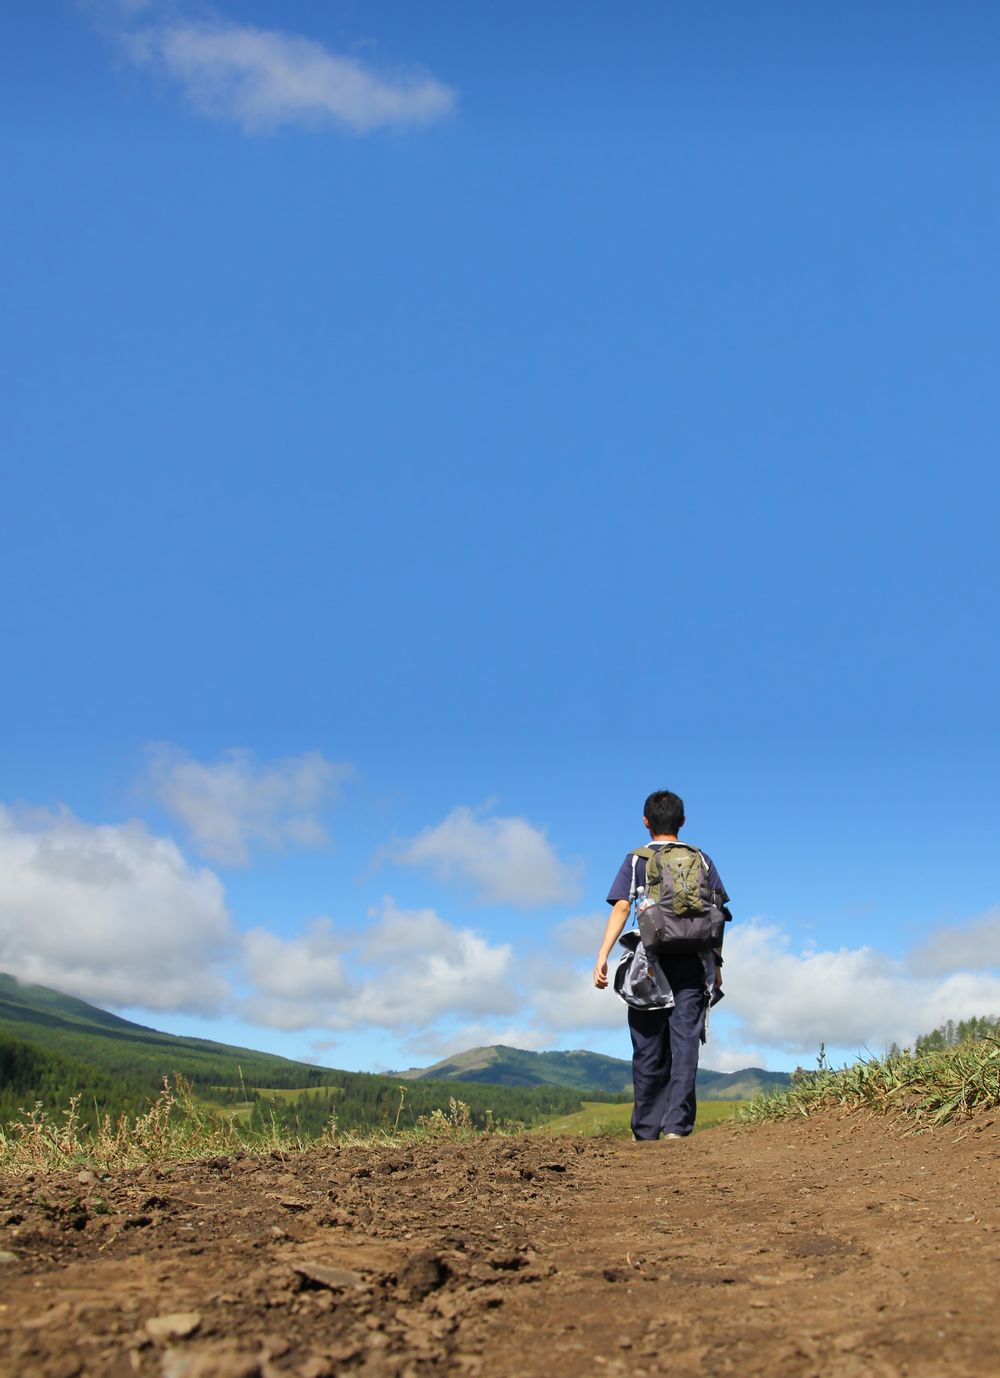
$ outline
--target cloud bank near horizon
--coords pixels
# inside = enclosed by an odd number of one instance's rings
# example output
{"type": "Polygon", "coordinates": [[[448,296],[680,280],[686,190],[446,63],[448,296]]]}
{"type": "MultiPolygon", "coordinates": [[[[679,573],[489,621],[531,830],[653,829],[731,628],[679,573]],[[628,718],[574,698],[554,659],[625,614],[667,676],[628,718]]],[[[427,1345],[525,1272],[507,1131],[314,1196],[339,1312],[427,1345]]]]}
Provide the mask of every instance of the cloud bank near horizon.
{"type": "Polygon", "coordinates": [[[245,976],[253,993],[246,998],[243,1017],[269,1027],[300,1030],[376,1028],[416,1038],[442,1018],[465,1018],[517,1014],[523,1001],[514,981],[513,950],[509,944],[495,944],[471,929],[449,924],[430,909],[405,910],[387,896],[365,926],[350,930],[336,929],[329,919],[316,920],[295,938],[283,940],[259,928],[246,935],[243,956],[245,976]]]}
{"type": "Polygon", "coordinates": [[[0,807],[0,968],[26,981],[42,984],[95,1003],[215,1017],[225,1006],[230,988],[224,965],[236,949],[237,937],[218,877],[209,869],[192,867],[172,839],[154,835],[138,820],[112,825],[88,825],[67,811],[15,810],[0,807]]]}
{"type": "MultiPolygon", "coordinates": [[[[241,930],[229,909],[222,880],[212,869],[192,863],[172,837],[156,835],[141,819],[112,824],[88,824],[70,811],[0,807],[0,969],[104,1006],[242,1020],[262,1031],[382,1033],[411,1055],[432,1058],[494,1041],[530,1048],[577,1045],[625,1028],[625,1009],[611,992],[596,992],[589,976],[605,915],[570,914],[547,925],[529,947],[494,938],[489,927],[449,921],[432,908],[406,908],[388,896],[366,913],[314,919],[290,934],[259,925],[241,930]]],[[[810,1062],[819,1044],[879,1056],[892,1041],[910,1047],[917,1036],[947,1021],[1000,1012],[996,909],[930,932],[913,951],[888,957],[872,946],[796,950],[783,928],[761,917],[734,922],[727,937],[727,999],[714,1018],[705,1064],[723,1070],[780,1057],[810,1062]]],[[[198,767],[176,809],[197,845],[239,857],[254,839],[284,845],[285,808],[332,787],[326,760],[317,753],[264,764],[239,759],[206,766],[182,755],[170,761],[198,767]],[[246,811],[246,797],[270,801],[263,813],[246,811]],[[215,788],[227,781],[223,809],[215,788]]],[[[457,809],[409,844],[415,851],[403,863],[427,865],[512,908],[514,894],[553,904],[552,894],[527,884],[541,860],[555,855],[543,832],[525,821],[457,809]],[[494,853],[505,865],[485,866],[475,845],[484,838],[506,840],[494,853]],[[519,882],[502,879],[508,865],[519,882]]]]}
{"type": "Polygon", "coordinates": [[[978,918],[940,928],[927,940],[931,947],[954,945],[966,955],[964,970],[948,965],[930,967],[918,962],[916,970],[907,954],[891,958],[871,946],[794,952],[788,935],[777,925],[760,918],[732,924],[726,940],[726,967],[732,974],[726,1012],[736,1018],[736,1035],[744,1045],[813,1055],[821,1043],[880,1056],[892,1042],[911,1047],[917,1036],[953,1019],[1000,1012],[1000,979],[990,952],[971,943],[985,919],[978,918]]]}

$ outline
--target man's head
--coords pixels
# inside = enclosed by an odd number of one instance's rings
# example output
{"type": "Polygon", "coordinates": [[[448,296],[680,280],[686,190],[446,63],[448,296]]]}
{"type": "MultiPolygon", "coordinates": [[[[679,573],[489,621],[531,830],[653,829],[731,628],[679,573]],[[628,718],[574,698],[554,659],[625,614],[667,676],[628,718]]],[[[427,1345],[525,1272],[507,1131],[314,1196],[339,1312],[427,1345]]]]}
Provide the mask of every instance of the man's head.
{"type": "Polygon", "coordinates": [[[652,836],[676,836],[685,821],[683,801],[675,794],[666,790],[655,792],[649,795],[644,804],[644,821],[652,836]]]}

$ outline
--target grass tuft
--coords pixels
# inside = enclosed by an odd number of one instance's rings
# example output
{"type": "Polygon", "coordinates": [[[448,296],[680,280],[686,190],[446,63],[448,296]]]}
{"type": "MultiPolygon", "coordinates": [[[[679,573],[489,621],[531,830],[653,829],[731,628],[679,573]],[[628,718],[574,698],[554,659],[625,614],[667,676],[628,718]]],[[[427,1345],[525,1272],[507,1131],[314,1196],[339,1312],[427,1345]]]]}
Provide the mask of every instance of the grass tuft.
{"type": "Polygon", "coordinates": [[[907,1050],[883,1059],[864,1060],[841,1070],[828,1069],[822,1052],[816,1072],[798,1074],[794,1085],[785,1092],[755,1098],[737,1114],[737,1121],[745,1125],[810,1115],[833,1108],[903,1116],[914,1132],[969,1118],[979,1110],[1000,1106],[1000,1039],[990,1038],[937,1051],[913,1054],[907,1050]]]}

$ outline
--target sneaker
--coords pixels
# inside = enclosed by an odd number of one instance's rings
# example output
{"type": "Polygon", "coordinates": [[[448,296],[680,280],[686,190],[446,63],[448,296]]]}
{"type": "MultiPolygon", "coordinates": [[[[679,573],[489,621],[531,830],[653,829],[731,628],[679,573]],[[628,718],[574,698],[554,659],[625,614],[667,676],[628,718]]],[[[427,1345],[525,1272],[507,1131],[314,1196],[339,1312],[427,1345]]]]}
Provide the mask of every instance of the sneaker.
{"type": "Polygon", "coordinates": [[[678,1140],[683,1138],[686,1136],[676,1133],[667,1133],[662,1136],[665,1139],[678,1140]]]}

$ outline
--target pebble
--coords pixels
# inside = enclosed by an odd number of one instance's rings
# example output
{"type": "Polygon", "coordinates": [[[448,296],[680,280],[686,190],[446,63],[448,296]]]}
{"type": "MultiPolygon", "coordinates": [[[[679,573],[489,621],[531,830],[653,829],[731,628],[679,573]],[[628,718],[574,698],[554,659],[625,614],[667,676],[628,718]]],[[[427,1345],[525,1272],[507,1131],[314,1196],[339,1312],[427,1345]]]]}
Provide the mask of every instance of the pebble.
{"type": "Polygon", "coordinates": [[[161,1341],[186,1338],[194,1334],[200,1326],[202,1321],[201,1314],[196,1312],[179,1312],[165,1314],[149,1318],[146,1322],[146,1330],[152,1339],[161,1341]]]}
{"type": "Polygon", "coordinates": [[[437,1254],[430,1250],[424,1250],[410,1256],[399,1271],[398,1282],[401,1290],[415,1300],[421,1299],[444,1284],[448,1275],[447,1265],[437,1254]]]}
{"type": "Polygon", "coordinates": [[[162,1378],[261,1378],[261,1363],[259,1359],[223,1344],[209,1347],[200,1353],[193,1353],[189,1350],[169,1349],[163,1356],[161,1368],[162,1378]]]}
{"type": "Polygon", "coordinates": [[[13,1252],[4,1250],[0,1250],[0,1266],[10,1265],[18,1262],[18,1256],[13,1252]]]}
{"type": "Polygon", "coordinates": [[[310,1262],[300,1262],[292,1265],[295,1272],[302,1278],[316,1286],[334,1290],[365,1288],[366,1284],[361,1275],[351,1270],[310,1262]]]}

